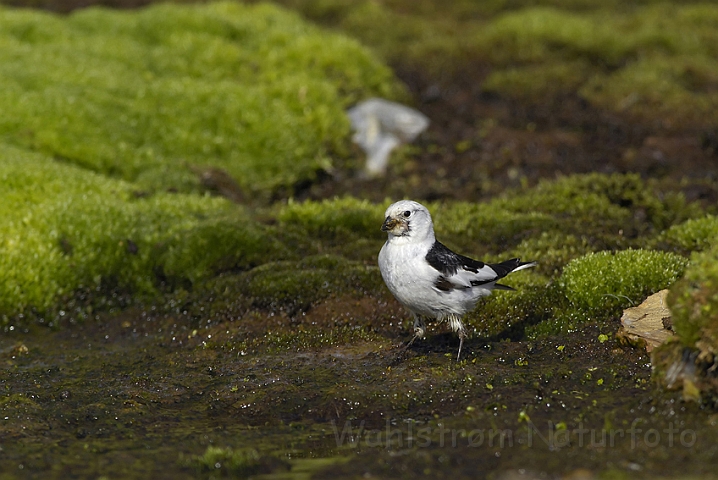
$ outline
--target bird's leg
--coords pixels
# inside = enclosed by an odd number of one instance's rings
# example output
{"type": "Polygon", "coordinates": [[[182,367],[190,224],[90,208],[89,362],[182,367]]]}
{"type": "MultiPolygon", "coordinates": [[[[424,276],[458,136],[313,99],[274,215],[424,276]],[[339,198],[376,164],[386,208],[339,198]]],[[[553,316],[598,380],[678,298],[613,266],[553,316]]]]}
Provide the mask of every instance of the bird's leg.
{"type": "Polygon", "coordinates": [[[414,314],[414,321],[413,325],[414,331],[414,335],[407,345],[408,348],[414,341],[418,338],[424,338],[426,330],[426,328],[424,320],[421,316],[414,314]]]}
{"type": "Polygon", "coordinates": [[[458,333],[460,339],[460,343],[458,352],[457,357],[457,361],[459,361],[464,339],[465,339],[466,335],[465,329],[462,322],[460,317],[452,313],[448,318],[449,323],[453,331],[458,333]]]}
{"type": "Polygon", "coordinates": [[[464,339],[466,336],[464,329],[462,329],[458,332],[460,340],[460,343],[457,355],[457,363],[460,359],[460,357],[464,339]]]}

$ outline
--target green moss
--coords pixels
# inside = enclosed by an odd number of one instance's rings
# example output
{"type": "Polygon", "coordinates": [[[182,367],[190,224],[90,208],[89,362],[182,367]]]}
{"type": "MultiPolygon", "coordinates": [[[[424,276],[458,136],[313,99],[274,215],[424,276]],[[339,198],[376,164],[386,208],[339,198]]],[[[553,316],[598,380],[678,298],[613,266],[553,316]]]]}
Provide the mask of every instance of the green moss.
{"type": "Polygon", "coordinates": [[[182,238],[176,237],[171,239],[163,249],[157,260],[162,267],[164,275],[174,278],[186,279],[193,283],[206,279],[214,273],[239,269],[245,270],[265,263],[268,258],[278,258],[294,256],[276,236],[276,231],[258,224],[241,211],[232,211],[223,216],[215,215],[181,232],[182,238]]]}
{"type": "MultiPolygon", "coordinates": [[[[682,195],[665,191],[633,174],[624,175],[586,174],[566,177],[551,181],[543,181],[536,187],[507,192],[491,202],[481,203],[458,202],[426,203],[432,214],[438,238],[466,255],[482,256],[514,255],[529,259],[547,257],[541,266],[546,273],[557,271],[570,260],[591,251],[648,246],[655,234],[676,223],[701,214],[700,206],[686,202],[682,195]]],[[[284,234],[295,234],[295,243],[310,240],[307,249],[314,252],[329,251],[360,260],[373,261],[385,237],[379,230],[385,208],[391,201],[375,204],[349,197],[299,203],[291,202],[272,213],[284,234]]]]}
{"type": "Polygon", "coordinates": [[[398,62],[418,66],[431,72],[440,72],[442,68],[453,68],[455,59],[461,55],[462,45],[453,38],[452,29],[456,27],[453,21],[443,21],[439,16],[427,17],[409,14],[389,8],[385,5],[371,1],[358,2],[355,8],[346,10],[338,26],[342,29],[361,39],[364,43],[372,46],[383,58],[393,63],[398,62]]]}
{"type": "Polygon", "coordinates": [[[704,217],[688,220],[685,222],[673,226],[660,234],[656,240],[656,244],[666,248],[676,249],[682,252],[688,253],[699,250],[703,250],[715,244],[718,238],[718,218],[712,215],[708,215],[704,217]]]}
{"type": "Polygon", "coordinates": [[[616,36],[613,18],[594,14],[588,15],[565,11],[553,8],[536,7],[513,11],[500,16],[488,25],[480,34],[482,41],[481,47],[496,65],[506,65],[518,63],[539,63],[558,59],[571,60],[579,58],[590,58],[615,65],[624,57],[631,44],[623,37],[616,36]]]}
{"type": "Polygon", "coordinates": [[[516,97],[540,99],[542,95],[562,95],[575,90],[595,106],[631,115],[649,121],[652,116],[663,115],[667,127],[680,127],[681,121],[705,125],[706,121],[716,125],[718,118],[714,113],[717,98],[713,88],[718,78],[718,64],[715,60],[718,18],[718,10],[712,5],[676,5],[662,4],[621,12],[605,10],[574,12],[552,8],[529,8],[507,13],[495,19],[477,34],[477,48],[486,55],[497,68],[487,79],[483,88],[516,97]]]}
{"type": "Polygon", "coordinates": [[[474,313],[467,317],[468,323],[481,338],[508,338],[513,340],[524,339],[526,330],[543,321],[548,321],[556,308],[564,300],[559,290],[550,284],[547,278],[535,273],[526,272],[513,275],[502,282],[512,287],[517,291],[509,292],[496,291],[491,296],[479,303],[474,313]]]}
{"type": "Polygon", "coordinates": [[[715,113],[715,106],[718,101],[718,95],[714,91],[714,87],[718,82],[718,65],[713,57],[706,55],[688,55],[680,57],[664,55],[655,55],[635,62],[618,71],[605,75],[595,76],[581,88],[581,94],[593,104],[598,107],[627,114],[638,120],[644,120],[652,116],[662,116],[667,127],[679,128],[684,124],[696,125],[703,124],[717,125],[718,117],[715,113]]]}
{"type": "Polygon", "coordinates": [[[374,262],[386,234],[380,231],[385,205],[372,204],[365,200],[346,197],[341,199],[324,200],[320,202],[308,201],[302,203],[290,202],[276,211],[280,229],[286,237],[286,243],[301,245],[301,250],[307,253],[331,253],[341,255],[349,259],[374,262]]]}
{"type": "Polygon", "coordinates": [[[266,308],[281,309],[287,310],[292,315],[309,309],[312,304],[327,297],[346,295],[361,296],[378,292],[384,287],[377,267],[373,265],[369,267],[332,255],[309,256],[298,262],[270,262],[254,269],[245,276],[243,281],[246,282],[246,293],[253,298],[255,305],[266,308]]]}
{"type": "Polygon", "coordinates": [[[308,201],[301,203],[292,202],[282,207],[277,216],[283,227],[298,227],[310,235],[329,240],[340,239],[344,240],[351,236],[359,236],[371,238],[384,237],[379,228],[383,219],[384,207],[380,205],[374,205],[365,200],[361,200],[349,197],[338,199],[317,201],[308,201]]]}
{"type": "Polygon", "coordinates": [[[714,244],[710,249],[694,254],[683,279],[672,287],[669,297],[669,304],[673,315],[674,329],[684,345],[694,347],[700,342],[699,348],[704,351],[711,352],[714,356],[718,351],[718,244],[714,244]]]}
{"type": "Polygon", "coordinates": [[[3,219],[0,229],[0,314],[11,315],[33,308],[43,311],[78,288],[96,289],[108,281],[139,294],[156,292],[158,270],[194,282],[207,277],[219,269],[248,268],[260,262],[259,256],[273,252],[278,255],[281,250],[278,244],[266,239],[268,235],[245,215],[223,199],[190,195],[161,193],[149,197],[137,196],[134,185],[100,176],[78,168],[53,162],[37,154],[0,146],[0,214],[3,219]]]}
{"type": "Polygon", "coordinates": [[[517,244],[524,239],[541,230],[557,228],[557,221],[550,215],[528,209],[521,211],[506,208],[499,200],[488,203],[469,203],[461,202],[446,204],[433,208],[433,218],[438,237],[449,246],[454,247],[467,254],[476,255],[485,255],[490,252],[497,253],[505,251],[508,246],[517,244]]]}
{"type": "Polygon", "coordinates": [[[302,21],[298,16],[267,4],[250,6],[226,2],[203,5],[154,5],[141,11],[121,12],[95,8],[79,11],[66,18],[24,10],[0,9],[0,111],[0,137],[96,171],[139,182],[145,189],[198,189],[191,165],[211,165],[228,171],[242,187],[253,192],[277,188],[290,189],[295,183],[313,178],[316,171],[331,166],[330,153],[346,151],[350,127],[343,108],[371,94],[391,98],[400,91],[389,70],[356,42],[340,35],[326,33],[302,21]]]}
{"type": "Polygon", "coordinates": [[[584,84],[592,70],[585,60],[578,60],[577,61],[551,62],[495,70],[487,76],[482,86],[485,91],[498,93],[519,99],[524,98],[530,100],[555,97],[564,94],[568,91],[574,91],[584,84]]]}
{"type": "Polygon", "coordinates": [[[473,254],[502,254],[530,238],[536,239],[539,234],[549,235],[556,240],[552,245],[546,244],[548,236],[543,239],[543,248],[565,249],[567,244],[574,243],[571,238],[577,238],[582,251],[641,246],[653,235],[674,223],[698,214],[700,208],[686,202],[680,194],[662,193],[660,198],[651,184],[632,174],[622,175],[587,174],[570,176],[553,181],[542,181],[536,187],[520,191],[509,192],[491,202],[484,204],[457,203],[438,207],[434,217],[437,231],[460,243],[456,246],[473,254]]]}
{"type": "Polygon", "coordinates": [[[671,285],[683,274],[688,260],[675,254],[657,251],[629,249],[617,252],[603,251],[586,255],[570,262],[564,269],[558,283],[570,303],[570,307],[574,312],[585,316],[585,321],[599,317],[606,318],[617,313],[619,309],[638,303],[647,296],[671,285]]]}
{"type": "MultiPolygon", "coordinates": [[[[509,197],[499,203],[512,210],[531,210],[561,216],[569,216],[586,221],[590,219],[601,229],[610,224],[626,221],[630,224],[630,216],[641,211],[641,222],[647,224],[647,228],[663,229],[683,216],[695,211],[681,197],[671,198],[671,194],[665,194],[662,199],[655,192],[653,187],[635,174],[617,175],[595,174],[573,175],[554,181],[543,181],[535,188],[513,198],[509,197]]],[[[583,224],[578,227],[584,231],[588,225],[583,224]]]]}
{"type": "Polygon", "coordinates": [[[202,455],[194,456],[183,462],[186,466],[191,467],[204,474],[218,474],[225,477],[238,478],[245,478],[253,475],[270,473],[279,467],[283,470],[287,470],[287,465],[277,459],[262,456],[254,449],[250,448],[234,449],[230,447],[223,448],[210,445],[202,455]]]}
{"type": "Polygon", "coordinates": [[[574,234],[565,234],[557,231],[543,232],[537,236],[533,236],[523,241],[515,248],[505,254],[509,257],[513,256],[525,259],[537,259],[539,263],[535,270],[554,276],[558,276],[565,265],[570,261],[591,252],[592,249],[587,240],[574,234]]]}

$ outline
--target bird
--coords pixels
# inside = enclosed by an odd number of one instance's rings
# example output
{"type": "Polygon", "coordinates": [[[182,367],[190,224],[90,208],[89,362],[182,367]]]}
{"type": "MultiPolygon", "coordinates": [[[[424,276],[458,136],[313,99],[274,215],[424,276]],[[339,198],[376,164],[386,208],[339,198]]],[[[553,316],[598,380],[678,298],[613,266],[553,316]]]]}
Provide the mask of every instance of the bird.
{"type": "Polygon", "coordinates": [[[378,265],[385,284],[397,300],[414,315],[414,336],[408,344],[412,344],[417,338],[423,338],[426,332],[425,319],[435,319],[440,322],[447,321],[451,329],[458,334],[460,340],[457,361],[459,361],[466,332],[462,319],[463,315],[473,309],[480,298],[490,295],[492,290],[515,290],[511,287],[496,282],[511,273],[535,266],[536,262],[523,262],[517,257],[493,265],[455,253],[436,239],[431,215],[425,206],[413,200],[400,200],[387,208],[381,230],[387,233],[387,240],[378,254],[378,265]]]}

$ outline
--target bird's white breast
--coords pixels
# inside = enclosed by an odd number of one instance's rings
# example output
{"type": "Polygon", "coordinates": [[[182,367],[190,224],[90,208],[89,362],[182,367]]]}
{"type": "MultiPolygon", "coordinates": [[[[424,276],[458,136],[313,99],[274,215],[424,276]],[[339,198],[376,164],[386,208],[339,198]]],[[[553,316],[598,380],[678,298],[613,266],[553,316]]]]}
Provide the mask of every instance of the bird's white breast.
{"type": "Polygon", "coordinates": [[[437,289],[435,283],[441,274],[427,263],[425,258],[432,244],[413,243],[401,237],[395,237],[388,240],[382,248],[379,255],[379,266],[386,285],[399,302],[417,314],[440,319],[449,314],[463,314],[474,305],[481,293],[472,288],[455,290],[448,292],[437,289]]]}

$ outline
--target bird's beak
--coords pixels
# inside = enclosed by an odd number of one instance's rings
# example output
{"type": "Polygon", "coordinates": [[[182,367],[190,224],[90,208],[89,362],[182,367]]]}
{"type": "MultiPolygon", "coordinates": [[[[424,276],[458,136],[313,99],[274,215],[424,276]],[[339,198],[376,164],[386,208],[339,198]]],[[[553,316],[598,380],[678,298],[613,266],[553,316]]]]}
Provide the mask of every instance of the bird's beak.
{"type": "Polygon", "coordinates": [[[399,222],[395,219],[391,217],[387,216],[381,227],[381,231],[387,232],[392,230],[397,226],[399,222]]]}
{"type": "Polygon", "coordinates": [[[385,220],[381,227],[381,230],[390,234],[394,236],[401,236],[405,234],[409,229],[408,224],[405,220],[401,218],[397,218],[388,216],[385,220]]]}

